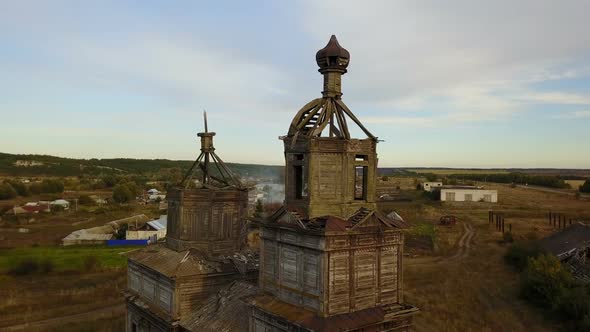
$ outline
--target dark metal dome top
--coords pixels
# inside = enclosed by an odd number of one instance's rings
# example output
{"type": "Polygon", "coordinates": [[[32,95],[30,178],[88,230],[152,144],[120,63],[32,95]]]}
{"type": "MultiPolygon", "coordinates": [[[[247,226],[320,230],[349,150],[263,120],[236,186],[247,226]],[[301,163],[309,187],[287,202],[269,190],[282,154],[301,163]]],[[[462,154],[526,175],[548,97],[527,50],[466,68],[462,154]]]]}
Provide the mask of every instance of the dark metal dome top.
{"type": "Polygon", "coordinates": [[[338,41],[335,35],[332,35],[328,43],[324,48],[319,50],[316,54],[316,61],[319,67],[320,67],[319,71],[322,72],[328,70],[335,70],[345,72],[350,60],[350,53],[338,43],[338,41]]]}

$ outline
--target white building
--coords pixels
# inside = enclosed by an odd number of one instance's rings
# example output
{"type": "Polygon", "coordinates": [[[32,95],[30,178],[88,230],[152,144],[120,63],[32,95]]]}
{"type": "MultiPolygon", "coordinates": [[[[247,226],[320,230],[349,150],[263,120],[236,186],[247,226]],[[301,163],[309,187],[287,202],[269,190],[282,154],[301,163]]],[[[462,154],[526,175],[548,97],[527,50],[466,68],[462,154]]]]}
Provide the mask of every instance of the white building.
{"type": "Polygon", "coordinates": [[[440,201],[453,202],[484,202],[497,203],[498,199],[497,190],[488,190],[481,187],[467,186],[444,186],[440,187],[440,201]]]}
{"type": "Polygon", "coordinates": [[[443,183],[441,182],[423,182],[422,185],[423,190],[429,192],[433,191],[435,188],[439,188],[443,186],[443,183]]]}

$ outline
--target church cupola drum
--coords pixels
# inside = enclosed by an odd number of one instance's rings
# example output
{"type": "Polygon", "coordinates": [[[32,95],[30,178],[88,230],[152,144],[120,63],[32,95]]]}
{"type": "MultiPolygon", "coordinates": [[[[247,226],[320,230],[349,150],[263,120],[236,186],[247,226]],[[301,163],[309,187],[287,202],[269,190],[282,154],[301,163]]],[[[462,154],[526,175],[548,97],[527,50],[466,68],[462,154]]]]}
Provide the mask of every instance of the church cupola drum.
{"type": "Polygon", "coordinates": [[[170,190],[167,197],[168,201],[168,231],[166,240],[169,247],[178,250],[183,250],[189,248],[197,248],[210,255],[227,254],[240,250],[240,237],[248,211],[248,191],[241,183],[235,174],[230,170],[216,153],[213,143],[214,132],[209,132],[205,115],[205,131],[197,134],[201,141],[201,153],[186,174],[180,185],[170,190]]]}
{"type": "Polygon", "coordinates": [[[375,209],[375,185],[377,158],[376,150],[377,138],[368,131],[341,99],[341,76],[346,73],[350,58],[349,52],[340,45],[333,35],[326,46],[317,52],[316,59],[320,72],[324,77],[324,88],[321,97],[313,100],[301,108],[292,121],[287,135],[283,137],[286,162],[286,189],[285,198],[286,208],[306,218],[311,218],[329,214],[346,218],[361,207],[375,209]],[[351,138],[349,125],[356,125],[367,137],[361,139],[351,138]]]}

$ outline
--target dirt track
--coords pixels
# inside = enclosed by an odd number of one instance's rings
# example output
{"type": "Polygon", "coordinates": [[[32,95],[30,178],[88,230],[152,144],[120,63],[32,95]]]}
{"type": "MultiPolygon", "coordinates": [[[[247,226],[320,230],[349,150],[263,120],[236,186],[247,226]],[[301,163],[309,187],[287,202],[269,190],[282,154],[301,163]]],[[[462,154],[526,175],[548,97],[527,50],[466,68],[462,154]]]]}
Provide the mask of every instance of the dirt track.
{"type": "Polygon", "coordinates": [[[443,260],[444,262],[455,261],[459,261],[467,257],[469,254],[471,247],[472,240],[475,235],[475,231],[472,225],[466,222],[463,222],[464,231],[457,245],[457,250],[455,254],[443,260]]]}

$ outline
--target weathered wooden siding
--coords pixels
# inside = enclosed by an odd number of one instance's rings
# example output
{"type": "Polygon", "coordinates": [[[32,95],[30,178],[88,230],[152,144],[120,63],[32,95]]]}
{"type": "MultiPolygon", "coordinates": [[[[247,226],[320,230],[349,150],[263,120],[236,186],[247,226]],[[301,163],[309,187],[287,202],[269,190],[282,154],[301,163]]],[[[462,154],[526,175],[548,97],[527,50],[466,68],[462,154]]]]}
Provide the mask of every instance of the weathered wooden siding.
{"type": "Polygon", "coordinates": [[[285,179],[285,201],[287,206],[301,211],[309,218],[327,215],[347,217],[361,207],[375,209],[375,192],[377,164],[376,145],[374,141],[370,139],[359,140],[355,139],[345,140],[333,138],[315,138],[308,141],[299,141],[292,145],[292,141],[285,141],[286,164],[285,179]],[[355,200],[354,194],[355,182],[355,166],[366,166],[366,198],[361,200],[355,200]],[[303,175],[308,194],[303,197],[297,197],[296,174],[296,168],[299,164],[303,166],[303,175]]]}
{"type": "Polygon", "coordinates": [[[176,313],[173,309],[175,282],[172,280],[160,274],[145,268],[137,264],[130,260],[128,263],[128,288],[138,294],[141,298],[158,307],[173,317],[176,313]]]}
{"type": "Polygon", "coordinates": [[[286,302],[307,307],[314,310],[320,310],[323,306],[323,256],[319,249],[323,247],[323,243],[318,236],[308,236],[288,231],[264,228],[262,234],[260,265],[260,287],[286,302]]]}
{"type": "Polygon", "coordinates": [[[329,263],[327,268],[328,284],[325,291],[327,295],[326,301],[328,305],[326,314],[346,313],[373,307],[380,304],[391,304],[400,302],[401,286],[401,253],[402,233],[398,231],[386,231],[382,233],[375,232],[368,228],[365,233],[329,236],[327,240],[328,245],[326,249],[329,263]]]}
{"type": "Polygon", "coordinates": [[[220,190],[194,189],[192,190],[182,190],[171,191],[169,198],[168,220],[169,220],[167,243],[172,249],[182,250],[194,247],[214,255],[221,254],[230,254],[240,249],[240,236],[248,211],[248,195],[246,190],[220,190]]]}

